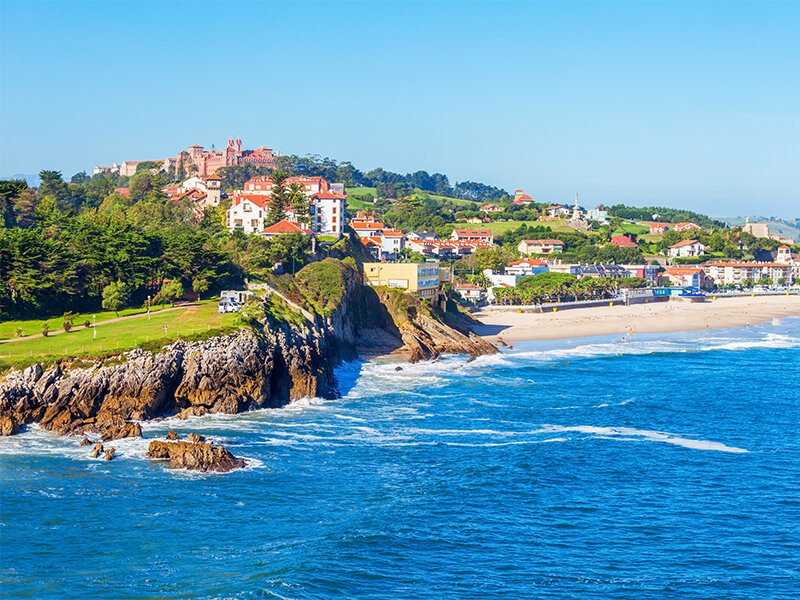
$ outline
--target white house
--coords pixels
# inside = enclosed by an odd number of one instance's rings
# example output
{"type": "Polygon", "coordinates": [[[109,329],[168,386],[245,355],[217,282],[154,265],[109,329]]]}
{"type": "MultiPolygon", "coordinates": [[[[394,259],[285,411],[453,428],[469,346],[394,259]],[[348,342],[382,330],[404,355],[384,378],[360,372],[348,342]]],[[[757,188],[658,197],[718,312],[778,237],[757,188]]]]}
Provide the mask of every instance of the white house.
{"type": "Polygon", "coordinates": [[[486,291],[484,288],[472,283],[462,283],[454,285],[454,289],[466,300],[474,302],[483,300],[486,295],[486,291]]]}
{"type": "Polygon", "coordinates": [[[549,267],[546,262],[534,259],[525,259],[512,262],[505,268],[505,274],[510,275],[527,276],[547,272],[549,271],[549,267]]]}
{"type": "Polygon", "coordinates": [[[668,254],[671,258],[682,257],[695,257],[705,254],[705,246],[700,242],[693,239],[684,240],[670,246],[668,254]]]}
{"type": "Polygon", "coordinates": [[[267,198],[263,196],[253,195],[240,195],[234,197],[232,206],[226,211],[226,225],[230,232],[238,230],[247,234],[260,233],[264,228],[264,222],[267,212],[266,204],[267,198]]]}
{"type": "Polygon", "coordinates": [[[542,239],[538,240],[521,240],[517,248],[520,253],[525,254],[549,254],[562,252],[564,248],[564,244],[561,240],[553,239],[542,239]]]}

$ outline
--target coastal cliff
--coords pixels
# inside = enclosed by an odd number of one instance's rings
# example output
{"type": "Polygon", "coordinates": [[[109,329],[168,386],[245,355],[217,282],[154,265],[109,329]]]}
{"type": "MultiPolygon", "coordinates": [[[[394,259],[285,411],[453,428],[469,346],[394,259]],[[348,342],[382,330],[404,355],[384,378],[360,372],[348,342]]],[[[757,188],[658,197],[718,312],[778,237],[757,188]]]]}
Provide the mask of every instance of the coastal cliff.
{"type": "Polygon", "coordinates": [[[0,381],[0,434],[12,435],[31,422],[62,435],[100,433],[105,440],[142,435],[136,422],[166,416],[184,417],[212,413],[233,414],[258,408],[279,407],[301,397],[337,397],[334,367],[373,345],[381,351],[407,351],[412,361],[434,358],[443,353],[464,353],[472,357],[497,351],[493,346],[470,332],[465,317],[447,313],[396,290],[364,287],[357,267],[345,261],[328,259],[302,269],[295,278],[272,282],[267,295],[247,304],[242,316],[251,326],[234,334],[197,341],[177,341],[156,351],[132,350],[104,363],[99,362],[88,368],[70,368],[66,361],[44,369],[36,363],[23,371],[12,371],[0,381]]]}

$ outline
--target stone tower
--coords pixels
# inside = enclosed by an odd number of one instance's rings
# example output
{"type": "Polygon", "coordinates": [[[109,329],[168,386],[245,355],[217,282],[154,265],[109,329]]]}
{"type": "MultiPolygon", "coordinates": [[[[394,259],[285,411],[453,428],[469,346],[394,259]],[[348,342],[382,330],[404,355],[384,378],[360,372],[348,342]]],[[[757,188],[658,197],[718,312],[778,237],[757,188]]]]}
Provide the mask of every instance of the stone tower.
{"type": "Polygon", "coordinates": [[[216,175],[212,175],[206,178],[207,198],[205,203],[209,206],[215,207],[220,204],[221,196],[221,178],[216,175]]]}

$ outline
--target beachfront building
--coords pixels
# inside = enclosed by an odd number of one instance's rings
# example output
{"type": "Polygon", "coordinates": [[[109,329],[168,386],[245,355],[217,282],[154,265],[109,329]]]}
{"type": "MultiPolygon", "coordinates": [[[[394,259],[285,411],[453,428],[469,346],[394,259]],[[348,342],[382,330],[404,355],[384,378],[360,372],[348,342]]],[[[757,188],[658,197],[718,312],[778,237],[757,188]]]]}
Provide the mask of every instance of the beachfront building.
{"type": "Polygon", "coordinates": [[[705,254],[705,246],[700,242],[693,239],[684,240],[670,246],[668,253],[669,257],[673,258],[682,257],[695,257],[705,254]]]}
{"type": "Polygon", "coordinates": [[[454,241],[481,242],[491,245],[493,244],[493,235],[490,229],[455,229],[449,238],[454,241]]]}
{"type": "Polygon", "coordinates": [[[674,267],[667,270],[661,275],[669,285],[681,287],[692,287],[699,288],[703,286],[705,278],[704,270],[700,268],[686,268],[674,267]]]}
{"type": "Polygon", "coordinates": [[[775,262],[711,262],[704,265],[706,272],[713,280],[716,285],[734,285],[741,286],[745,280],[751,280],[756,283],[765,278],[770,278],[774,284],[782,280],[785,284],[792,284],[796,279],[796,272],[791,264],[775,262]]]}
{"type": "Polygon", "coordinates": [[[440,262],[430,262],[406,263],[400,262],[394,263],[372,262],[363,264],[364,279],[365,285],[376,286],[385,286],[402,289],[411,295],[434,300],[438,299],[441,284],[449,279],[449,269],[440,268],[440,262]]]}
{"type": "Polygon", "coordinates": [[[624,264],[620,266],[626,270],[630,277],[639,277],[651,282],[656,282],[660,268],[660,265],[642,265],[624,264]]]}
{"type": "Polygon", "coordinates": [[[564,252],[564,244],[561,240],[555,239],[541,239],[539,240],[521,240],[517,247],[519,253],[528,255],[533,254],[551,254],[564,252]]]}
{"type": "Polygon", "coordinates": [[[453,289],[461,295],[461,297],[470,302],[479,302],[486,298],[486,289],[475,284],[469,283],[461,283],[459,284],[455,284],[453,289]]]}
{"type": "Polygon", "coordinates": [[[549,271],[554,272],[571,274],[580,279],[587,277],[606,277],[618,279],[630,276],[629,272],[623,266],[614,264],[583,264],[555,263],[549,265],[549,271]]]}
{"type": "Polygon", "coordinates": [[[528,258],[512,262],[505,268],[505,273],[510,275],[529,276],[550,271],[547,263],[543,261],[535,259],[528,258]]]}

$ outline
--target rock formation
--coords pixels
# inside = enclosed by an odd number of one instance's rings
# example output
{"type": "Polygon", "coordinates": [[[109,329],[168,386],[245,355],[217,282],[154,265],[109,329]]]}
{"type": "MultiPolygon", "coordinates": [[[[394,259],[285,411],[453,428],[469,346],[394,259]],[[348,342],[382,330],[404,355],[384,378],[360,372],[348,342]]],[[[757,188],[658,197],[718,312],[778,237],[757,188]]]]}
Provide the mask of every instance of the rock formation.
{"type": "Polygon", "coordinates": [[[193,442],[187,441],[170,441],[168,442],[155,440],[150,443],[147,454],[149,458],[162,459],[167,459],[170,468],[183,468],[192,470],[226,472],[246,466],[246,461],[236,457],[223,447],[200,441],[193,442]]]}

